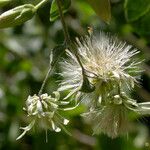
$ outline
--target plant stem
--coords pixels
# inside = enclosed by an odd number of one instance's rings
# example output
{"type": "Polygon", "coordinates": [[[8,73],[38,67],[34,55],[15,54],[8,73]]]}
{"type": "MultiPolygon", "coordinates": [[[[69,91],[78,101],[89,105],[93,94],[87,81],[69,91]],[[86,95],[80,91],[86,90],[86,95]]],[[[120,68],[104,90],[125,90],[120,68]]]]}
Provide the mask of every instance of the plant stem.
{"type": "Polygon", "coordinates": [[[61,1],[60,0],[56,0],[57,4],[60,17],[63,28],[64,35],[65,37],[65,41],[67,45],[70,45],[71,40],[70,42],[70,38],[69,34],[68,29],[64,20],[64,17],[61,5],[61,1]]]}
{"type": "MultiPolygon", "coordinates": [[[[63,30],[65,38],[65,43],[66,45],[70,45],[71,42],[70,39],[67,27],[65,23],[63,14],[61,6],[61,1],[60,0],[56,0],[60,16],[63,27],[63,30]]],[[[51,63],[50,66],[43,82],[40,89],[38,94],[39,96],[39,98],[42,93],[46,83],[48,79],[50,73],[54,67],[56,65],[51,66],[51,63]]],[[[38,4],[36,5],[36,9],[40,8],[41,6],[45,4],[48,0],[44,0],[42,1],[38,4]]]]}
{"type": "Polygon", "coordinates": [[[75,53],[76,58],[82,69],[82,73],[84,77],[85,75],[84,71],[85,73],[84,68],[77,53],[75,45],[72,44],[70,38],[69,34],[68,29],[65,22],[63,13],[61,5],[61,0],[56,0],[58,8],[61,21],[63,28],[64,35],[66,44],[68,47],[69,48],[71,48],[68,50],[73,51],[74,55],[75,53]]]}
{"type": "Polygon", "coordinates": [[[51,63],[48,70],[48,71],[44,80],[38,94],[40,96],[41,95],[45,85],[48,79],[49,75],[52,70],[51,63]]]}
{"type": "Polygon", "coordinates": [[[36,11],[37,10],[41,7],[47,2],[48,2],[48,0],[44,0],[42,1],[35,6],[36,11]]]}
{"type": "MultiPolygon", "coordinates": [[[[61,5],[61,0],[56,0],[60,16],[61,21],[63,28],[64,35],[65,39],[65,43],[66,45],[69,49],[71,51],[75,54],[76,58],[82,69],[82,74],[84,78],[85,76],[85,71],[83,66],[77,53],[75,45],[72,44],[70,38],[69,34],[68,29],[64,20],[64,17],[61,5]]],[[[51,66],[51,63],[45,78],[40,89],[38,94],[40,98],[40,94],[41,95],[45,85],[48,79],[50,73],[54,67],[55,66],[51,66]]],[[[36,9],[40,8],[43,4],[44,4],[49,0],[43,0],[43,1],[36,5],[36,9]]]]}

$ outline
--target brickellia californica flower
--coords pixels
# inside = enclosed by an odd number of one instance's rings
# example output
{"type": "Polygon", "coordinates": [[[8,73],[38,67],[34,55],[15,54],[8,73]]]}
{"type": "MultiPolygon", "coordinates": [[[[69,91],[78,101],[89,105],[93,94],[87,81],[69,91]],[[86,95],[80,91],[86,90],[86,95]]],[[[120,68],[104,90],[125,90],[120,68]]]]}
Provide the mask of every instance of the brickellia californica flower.
{"type": "Polygon", "coordinates": [[[72,96],[86,104],[90,111],[81,115],[91,120],[93,126],[94,134],[102,133],[106,134],[110,137],[114,138],[127,131],[127,127],[128,121],[127,117],[128,115],[128,111],[134,111],[138,113],[150,113],[149,103],[139,103],[135,100],[130,97],[130,92],[134,87],[135,84],[138,84],[140,78],[140,74],[142,71],[140,66],[142,61],[138,60],[136,56],[140,51],[129,45],[125,42],[121,42],[117,37],[113,36],[108,33],[100,32],[100,36],[95,36],[92,34],[89,35],[80,39],[76,39],[77,54],[82,64],[83,68],[82,68],[76,56],[71,51],[67,50],[68,59],[61,62],[62,71],[61,76],[62,74],[63,79],[58,90],[61,91],[69,91],[69,93],[65,99],[72,96]],[[96,88],[90,92],[85,92],[81,90],[85,79],[83,75],[83,70],[84,68],[84,74],[89,81],[90,84],[96,88]]]}
{"type": "Polygon", "coordinates": [[[26,110],[29,118],[31,119],[31,123],[28,126],[19,128],[25,131],[17,138],[17,140],[21,138],[25,135],[27,131],[31,130],[33,127],[38,125],[38,127],[40,127],[45,130],[52,130],[56,132],[60,132],[62,128],[65,129],[65,127],[64,126],[68,124],[69,120],[67,119],[66,119],[59,114],[60,105],[65,105],[69,103],[67,102],[58,100],[60,99],[60,95],[59,92],[55,91],[56,92],[53,92],[55,96],[53,97],[50,95],[49,95],[46,93],[39,96],[38,95],[28,96],[27,100],[26,101],[26,108],[23,109],[26,110]]]}

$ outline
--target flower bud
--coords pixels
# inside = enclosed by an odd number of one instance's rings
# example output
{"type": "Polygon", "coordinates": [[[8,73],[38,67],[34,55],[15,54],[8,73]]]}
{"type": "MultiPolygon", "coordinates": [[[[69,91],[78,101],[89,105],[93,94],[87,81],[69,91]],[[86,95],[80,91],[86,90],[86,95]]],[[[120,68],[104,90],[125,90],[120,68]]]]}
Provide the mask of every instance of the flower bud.
{"type": "Polygon", "coordinates": [[[26,5],[22,5],[7,11],[0,15],[0,28],[4,28],[16,26],[21,24],[27,21],[28,20],[30,20],[34,15],[36,11],[35,7],[33,5],[29,4],[24,4],[26,5]]]}

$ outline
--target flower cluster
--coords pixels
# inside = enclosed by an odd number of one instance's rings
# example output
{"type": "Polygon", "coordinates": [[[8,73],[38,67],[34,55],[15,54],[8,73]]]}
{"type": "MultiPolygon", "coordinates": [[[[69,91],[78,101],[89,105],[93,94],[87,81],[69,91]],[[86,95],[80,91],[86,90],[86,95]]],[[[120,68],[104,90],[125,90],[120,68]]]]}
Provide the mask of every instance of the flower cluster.
{"type": "Polygon", "coordinates": [[[94,35],[87,36],[80,40],[78,38],[76,41],[77,53],[82,65],[79,62],[76,56],[71,52],[67,50],[68,58],[67,60],[61,62],[62,72],[63,79],[60,85],[59,91],[69,90],[70,91],[66,98],[67,98],[73,95],[85,103],[89,109],[89,112],[83,114],[83,116],[89,119],[93,124],[94,134],[104,133],[113,138],[114,138],[123,133],[127,130],[128,119],[127,118],[128,110],[130,110],[142,113],[149,113],[149,104],[137,103],[137,101],[130,98],[129,93],[134,87],[134,86],[139,80],[141,71],[139,66],[141,62],[134,57],[140,52],[136,49],[132,48],[132,46],[128,45],[124,42],[120,42],[117,38],[108,34],[101,32],[99,37],[93,36],[94,35]],[[86,92],[82,91],[82,87],[85,82],[85,76],[91,85],[95,87],[95,90],[91,92],[86,92]]]}
{"type": "Polygon", "coordinates": [[[64,130],[64,125],[67,125],[69,121],[69,120],[66,119],[62,117],[59,113],[59,106],[61,105],[65,105],[69,103],[67,102],[58,100],[60,99],[60,95],[59,92],[55,91],[57,92],[53,92],[55,96],[56,97],[52,97],[52,96],[47,94],[43,94],[39,96],[35,95],[31,96],[28,97],[26,101],[26,108],[24,108],[27,112],[29,118],[30,116],[31,122],[28,126],[24,127],[20,127],[25,131],[17,138],[17,140],[23,137],[26,133],[28,131],[32,129],[34,125],[38,125],[39,126],[43,129],[47,130],[48,129],[53,130],[56,132],[60,132],[62,127],[64,130]]]}
{"type": "Polygon", "coordinates": [[[82,102],[87,106],[88,112],[83,113],[82,116],[92,124],[93,128],[93,134],[97,134],[102,133],[107,134],[109,137],[114,138],[128,131],[129,123],[128,115],[129,111],[131,111],[142,114],[150,114],[150,102],[139,103],[135,100],[130,97],[130,92],[139,81],[141,71],[140,67],[141,61],[137,60],[136,55],[140,52],[136,49],[132,48],[132,46],[128,45],[124,42],[120,42],[117,38],[108,34],[101,32],[99,37],[93,36],[92,34],[81,39],[82,40],[76,39],[76,45],[77,51],[71,50],[66,50],[68,58],[60,63],[62,69],[62,73],[63,79],[58,90],[58,91],[54,92],[54,98],[50,95],[46,94],[29,96],[26,102],[26,108],[24,108],[27,112],[28,116],[31,120],[31,123],[27,127],[21,128],[25,131],[16,139],[22,138],[25,135],[27,131],[31,130],[35,124],[39,125],[43,129],[47,130],[48,129],[53,130],[56,132],[60,132],[62,128],[67,132],[64,126],[68,124],[69,121],[60,115],[59,110],[65,111],[74,109],[82,102]],[[74,107],[70,108],[67,107],[69,102],[64,101],[60,101],[60,96],[59,91],[65,91],[69,91],[68,95],[63,99],[71,98],[75,99],[76,104],[74,107]],[[65,104],[65,108],[60,106],[65,104]]]}

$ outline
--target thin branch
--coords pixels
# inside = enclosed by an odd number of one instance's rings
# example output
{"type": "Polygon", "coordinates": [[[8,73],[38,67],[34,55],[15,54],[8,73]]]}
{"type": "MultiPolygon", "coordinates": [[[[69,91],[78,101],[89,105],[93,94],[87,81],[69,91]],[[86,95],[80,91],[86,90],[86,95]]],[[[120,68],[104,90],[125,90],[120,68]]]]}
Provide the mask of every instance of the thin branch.
{"type": "Polygon", "coordinates": [[[58,8],[61,21],[63,28],[64,35],[66,44],[68,47],[69,48],[71,48],[69,50],[73,52],[75,55],[78,62],[82,69],[83,78],[85,75],[85,70],[83,66],[77,53],[75,45],[72,44],[70,38],[67,26],[65,22],[63,13],[61,4],[61,0],[56,0],[58,8]]]}
{"type": "MultiPolygon", "coordinates": [[[[66,45],[69,49],[71,51],[75,54],[76,58],[82,69],[82,73],[84,79],[85,76],[85,71],[83,66],[77,53],[75,45],[72,44],[70,38],[69,34],[68,29],[65,22],[63,13],[61,4],[61,0],[56,0],[58,8],[61,21],[63,28],[64,35],[65,39],[65,43],[66,45]]],[[[51,63],[45,78],[40,89],[38,94],[40,98],[40,94],[41,95],[47,81],[50,73],[54,67],[54,66],[55,65],[51,66],[51,63]]],[[[48,0],[44,0],[36,6],[38,8],[42,6],[40,5],[42,5],[48,0]]]]}
{"type": "Polygon", "coordinates": [[[50,73],[52,70],[51,64],[50,66],[47,73],[45,78],[40,89],[38,94],[40,98],[40,94],[41,95],[47,81],[50,73]]]}
{"type": "Polygon", "coordinates": [[[57,4],[60,17],[63,28],[64,35],[65,37],[65,41],[67,45],[70,45],[70,38],[69,34],[68,29],[64,20],[64,17],[62,9],[61,2],[60,0],[56,0],[57,4]]]}

